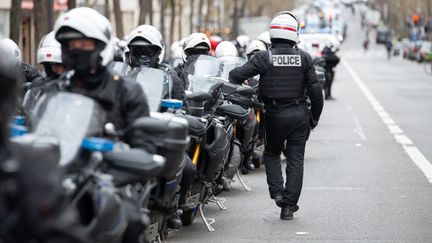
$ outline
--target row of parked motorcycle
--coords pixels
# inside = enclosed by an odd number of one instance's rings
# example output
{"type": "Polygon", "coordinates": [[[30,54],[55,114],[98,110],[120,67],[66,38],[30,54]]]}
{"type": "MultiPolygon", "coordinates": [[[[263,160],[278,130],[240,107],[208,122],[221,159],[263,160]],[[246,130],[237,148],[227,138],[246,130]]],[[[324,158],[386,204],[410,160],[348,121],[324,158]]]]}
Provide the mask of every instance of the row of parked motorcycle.
{"type": "Polygon", "coordinates": [[[261,159],[254,154],[255,148],[263,144],[262,121],[263,104],[258,100],[255,87],[234,85],[228,82],[225,75],[232,69],[245,63],[244,59],[237,57],[224,60],[205,55],[192,56],[183,70],[189,84],[185,105],[182,101],[170,99],[172,84],[171,76],[164,70],[144,67],[130,68],[126,63],[114,62],[110,67],[115,72],[139,83],[148,99],[151,117],[138,119],[130,129],[141,129],[156,142],[157,150],[156,154],[150,154],[143,150],[131,148],[120,140],[127,130],[118,131],[111,123],[104,123],[106,114],[98,102],[88,97],[76,93],[58,92],[50,96],[43,96],[36,105],[31,115],[32,133],[23,135],[25,121],[19,117],[15,120],[14,131],[16,141],[36,141],[39,146],[44,145],[59,155],[61,166],[67,168],[67,175],[63,180],[63,185],[66,189],[74,207],[78,209],[81,223],[92,240],[99,242],[152,242],[165,240],[168,235],[167,218],[171,215],[168,209],[177,204],[183,226],[191,225],[199,213],[208,230],[213,232],[212,221],[204,216],[204,206],[209,203],[216,203],[222,211],[226,208],[216,196],[225,191],[236,176],[247,192],[251,189],[242,181],[240,169],[245,161],[253,161],[256,168],[261,166],[261,159]],[[185,165],[185,157],[189,157],[196,168],[189,188],[182,188],[184,196],[178,194],[178,181],[185,165]]]}

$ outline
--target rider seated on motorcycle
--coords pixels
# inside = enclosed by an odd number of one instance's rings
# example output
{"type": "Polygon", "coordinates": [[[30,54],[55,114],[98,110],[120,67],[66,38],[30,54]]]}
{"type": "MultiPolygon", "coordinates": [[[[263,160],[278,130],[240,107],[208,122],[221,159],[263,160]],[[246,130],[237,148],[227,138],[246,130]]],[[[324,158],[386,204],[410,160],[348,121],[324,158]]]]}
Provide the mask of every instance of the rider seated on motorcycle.
{"type": "MultiPolygon", "coordinates": [[[[165,71],[171,75],[173,83],[171,98],[184,101],[186,97],[183,83],[171,66],[162,62],[164,57],[165,45],[164,47],[162,36],[158,29],[150,25],[141,25],[130,33],[127,42],[130,53],[129,54],[128,64],[132,67],[144,67],[157,68],[165,71]]],[[[184,188],[189,188],[196,170],[191,160],[188,156],[185,156],[185,166],[183,169],[182,174],[176,179],[180,188],[180,195],[184,190],[184,188]]],[[[181,227],[182,223],[180,217],[177,212],[178,204],[175,202],[169,210],[170,215],[167,221],[167,226],[170,228],[177,229],[181,227]]],[[[180,203],[185,204],[181,200],[185,196],[179,195],[180,199],[180,203]]],[[[176,197],[176,192],[175,190],[173,197],[176,197]]]]}
{"type": "Polygon", "coordinates": [[[55,34],[53,31],[43,37],[39,45],[37,53],[37,59],[38,63],[43,65],[45,71],[46,77],[39,77],[33,80],[26,93],[24,97],[23,106],[25,115],[29,115],[36,103],[43,93],[44,88],[48,82],[53,81],[59,78],[61,74],[66,70],[63,64],[62,65],[61,47],[60,43],[55,39],[55,34]]]}
{"type": "Polygon", "coordinates": [[[178,73],[177,74],[182,80],[184,84],[186,91],[189,85],[186,77],[184,77],[184,73],[183,73],[185,65],[188,61],[189,57],[197,55],[209,55],[209,54],[211,47],[210,41],[208,37],[204,34],[202,33],[194,33],[185,38],[185,40],[183,44],[183,55],[184,53],[183,59],[184,63],[178,65],[174,70],[178,73]]]}
{"type": "Polygon", "coordinates": [[[129,49],[129,58],[127,61],[131,67],[144,67],[155,68],[163,70],[170,74],[173,82],[173,86],[171,96],[171,98],[185,101],[185,91],[182,80],[177,75],[173,68],[169,65],[163,62],[165,47],[163,43],[162,36],[158,29],[150,25],[143,25],[138,27],[130,33],[127,41],[127,45],[129,49]]]}
{"type": "MultiPolygon", "coordinates": [[[[90,8],[81,7],[70,10],[59,17],[55,25],[55,36],[61,45],[63,62],[69,72],[62,76],[59,81],[55,82],[47,89],[54,92],[59,90],[82,94],[91,98],[97,101],[107,113],[107,123],[114,123],[115,128],[122,130],[129,128],[137,118],[149,116],[149,109],[147,101],[141,88],[138,83],[124,79],[118,75],[110,73],[106,67],[113,60],[114,54],[112,31],[110,22],[102,15],[90,8]]],[[[124,135],[124,141],[133,147],[138,147],[146,150],[151,153],[156,152],[156,147],[150,137],[145,135],[143,131],[136,129],[131,129],[124,135]]]]}
{"type": "Polygon", "coordinates": [[[41,146],[35,146],[28,144],[20,144],[9,140],[10,132],[10,119],[17,101],[20,85],[23,78],[21,67],[21,55],[17,45],[8,38],[0,41],[0,98],[0,223],[0,242],[41,243],[55,242],[68,243],[78,243],[83,242],[84,233],[71,225],[76,223],[74,211],[65,211],[69,202],[66,198],[64,189],[62,185],[62,171],[57,167],[58,157],[55,153],[50,153],[51,149],[41,146]]]}

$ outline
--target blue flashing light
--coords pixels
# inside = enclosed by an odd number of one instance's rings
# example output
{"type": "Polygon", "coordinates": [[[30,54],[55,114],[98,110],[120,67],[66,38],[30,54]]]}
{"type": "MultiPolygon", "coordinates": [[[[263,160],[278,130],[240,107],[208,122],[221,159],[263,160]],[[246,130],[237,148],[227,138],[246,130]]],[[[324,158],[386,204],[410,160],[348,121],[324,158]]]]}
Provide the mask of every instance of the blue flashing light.
{"type": "Polygon", "coordinates": [[[165,99],[163,100],[162,101],[161,106],[164,108],[181,109],[183,106],[183,101],[179,100],[171,99],[165,99]]]}
{"type": "Polygon", "coordinates": [[[13,124],[20,125],[20,126],[24,126],[26,121],[25,118],[26,117],[20,116],[15,116],[13,119],[13,124]]]}
{"type": "Polygon", "coordinates": [[[10,125],[11,137],[17,137],[22,136],[28,133],[28,129],[25,126],[12,124],[10,125]]]}
{"type": "Polygon", "coordinates": [[[87,150],[97,152],[95,151],[102,152],[108,152],[113,151],[115,143],[112,141],[107,139],[94,137],[91,137],[84,139],[81,145],[82,148],[87,150]]]}

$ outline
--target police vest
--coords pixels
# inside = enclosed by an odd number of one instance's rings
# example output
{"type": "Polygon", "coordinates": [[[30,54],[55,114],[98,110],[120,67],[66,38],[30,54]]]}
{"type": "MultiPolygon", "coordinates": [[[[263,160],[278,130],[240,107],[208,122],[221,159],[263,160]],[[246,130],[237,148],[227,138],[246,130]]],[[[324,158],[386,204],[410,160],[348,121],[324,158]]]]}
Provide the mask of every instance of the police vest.
{"type": "Polygon", "coordinates": [[[305,78],[303,68],[306,64],[305,58],[302,56],[300,51],[294,48],[276,48],[268,52],[269,56],[270,68],[267,73],[261,76],[259,84],[260,96],[267,99],[283,99],[300,98],[304,96],[305,82],[305,78]]]}

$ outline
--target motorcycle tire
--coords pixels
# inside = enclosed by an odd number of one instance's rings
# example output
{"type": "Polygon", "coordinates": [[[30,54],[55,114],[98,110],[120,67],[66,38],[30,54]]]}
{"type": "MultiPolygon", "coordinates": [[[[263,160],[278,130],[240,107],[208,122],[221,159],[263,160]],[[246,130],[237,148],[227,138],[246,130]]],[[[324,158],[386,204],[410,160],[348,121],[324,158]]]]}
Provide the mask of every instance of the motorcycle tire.
{"type": "Polygon", "coordinates": [[[237,144],[233,144],[232,149],[230,155],[228,168],[225,171],[225,177],[229,179],[233,179],[242,161],[242,156],[240,148],[241,147],[237,144]]]}
{"type": "MultiPolygon", "coordinates": [[[[199,205],[194,208],[190,210],[184,210],[182,214],[180,216],[183,226],[188,226],[192,224],[193,223],[197,213],[199,209],[199,205]]],[[[197,181],[195,181],[190,187],[186,195],[188,196],[188,197],[196,194],[197,193],[203,193],[202,186],[201,182],[197,181]]],[[[202,194],[201,197],[202,199],[202,194]]]]}

